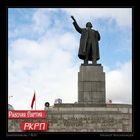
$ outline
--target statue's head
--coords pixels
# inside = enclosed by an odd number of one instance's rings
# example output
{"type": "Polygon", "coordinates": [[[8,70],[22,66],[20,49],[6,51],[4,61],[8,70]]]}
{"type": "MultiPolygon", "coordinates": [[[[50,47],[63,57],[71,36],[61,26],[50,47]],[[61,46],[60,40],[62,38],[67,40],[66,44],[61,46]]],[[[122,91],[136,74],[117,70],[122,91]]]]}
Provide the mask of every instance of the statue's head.
{"type": "Polygon", "coordinates": [[[91,22],[87,22],[86,25],[86,27],[88,27],[92,28],[92,26],[91,22]]]}

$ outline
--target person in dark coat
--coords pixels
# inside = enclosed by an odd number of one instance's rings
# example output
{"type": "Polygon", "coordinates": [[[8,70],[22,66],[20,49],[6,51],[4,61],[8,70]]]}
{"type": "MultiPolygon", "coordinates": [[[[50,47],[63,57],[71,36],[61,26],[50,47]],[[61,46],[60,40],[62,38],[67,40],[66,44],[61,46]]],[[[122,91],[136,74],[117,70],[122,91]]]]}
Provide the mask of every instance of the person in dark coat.
{"type": "Polygon", "coordinates": [[[72,15],[71,17],[73,20],[74,21],[73,24],[76,30],[81,34],[80,43],[78,57],[83,60],[84,60],[84,64],[88,64],[88,61],[92,61],[93,64],[97,64],[97,60],[101,59],[100,58],[99,49],[99,45],[98,41],[100,40],[100,35],[98,31],[92,29],[91,30],[92,26],[91,22],[87,22],[86,27],[87,28],[80,28],[75,19],[72,15]]]}

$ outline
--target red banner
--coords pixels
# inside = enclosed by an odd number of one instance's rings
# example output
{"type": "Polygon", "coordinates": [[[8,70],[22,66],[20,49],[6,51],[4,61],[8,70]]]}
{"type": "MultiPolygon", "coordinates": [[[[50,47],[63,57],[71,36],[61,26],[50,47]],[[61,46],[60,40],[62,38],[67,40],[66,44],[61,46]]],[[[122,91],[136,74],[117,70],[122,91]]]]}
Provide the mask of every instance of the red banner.
{"type": "Polygon", "coordinates": [[[40,118],[44,118],[45,120],[46,116],[46,110],[9,110],[8,113],[8,118],[11,119],[26,119],[35,118],[33,119],[40,118]]]}
{"type": "Polygon", "coordinates": [[[22,122],[21,126],[21,130],[24,131],[44,131],[48,130],[48,122],[22,122]]]}

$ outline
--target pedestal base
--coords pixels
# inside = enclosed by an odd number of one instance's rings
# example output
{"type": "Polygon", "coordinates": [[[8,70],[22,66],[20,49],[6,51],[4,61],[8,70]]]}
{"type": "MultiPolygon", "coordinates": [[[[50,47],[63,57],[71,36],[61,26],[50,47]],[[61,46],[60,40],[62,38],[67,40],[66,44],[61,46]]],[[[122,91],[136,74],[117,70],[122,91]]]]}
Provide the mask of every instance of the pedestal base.
{"type": "Polygon", "coordinates": [[[105,73],[103,71],[103,67],[100,65],[92,65],[88,64],[90,65],[81,65],[80,68],[80,72],[78,72],[78,103],[87,104],[105,104],[105,73]]]}

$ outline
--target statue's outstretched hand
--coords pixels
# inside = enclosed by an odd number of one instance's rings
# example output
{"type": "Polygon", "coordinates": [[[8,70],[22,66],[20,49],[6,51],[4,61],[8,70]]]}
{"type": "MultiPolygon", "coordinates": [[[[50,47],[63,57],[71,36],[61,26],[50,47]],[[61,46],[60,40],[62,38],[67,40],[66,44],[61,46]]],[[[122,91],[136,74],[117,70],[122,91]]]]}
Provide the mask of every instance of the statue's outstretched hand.
{"type": "Polygon", "coordinates": [[[75,23],[76,21],[75,19],[74,16],[71,16],[71,18],[72,18],[75,23]]]}

